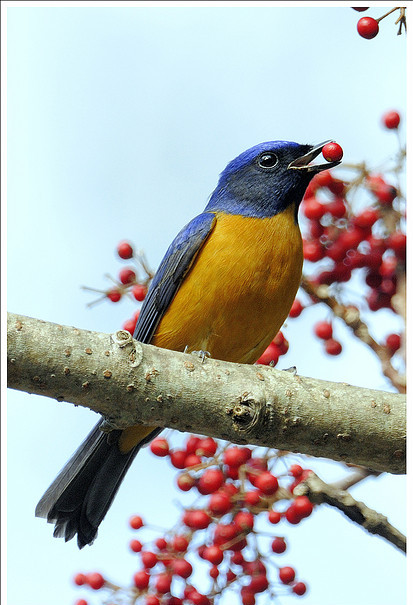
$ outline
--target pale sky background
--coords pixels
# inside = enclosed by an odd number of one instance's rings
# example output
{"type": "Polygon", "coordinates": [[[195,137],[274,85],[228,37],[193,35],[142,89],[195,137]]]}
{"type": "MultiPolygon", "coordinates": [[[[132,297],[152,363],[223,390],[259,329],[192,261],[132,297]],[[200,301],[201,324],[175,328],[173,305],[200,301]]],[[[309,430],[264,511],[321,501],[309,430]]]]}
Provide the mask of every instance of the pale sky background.
{"type": "MultiPolygon", "coordinates": [[[[8,310],[80,328],[110,332],[119,328],[135,309],[133,302],[104,303],[90,310],[85,305],[94,297],[80,290],[81,284],[106,288],[105,272],[115,275],[122,266],[113,253],[119,240],[129,239],[145,251],[152,267],[156,267],[173,237],[205,204],[227,162],[247,148],[264,140],[282,139],[314,144],[332,137],[343,145],[346,161],[366,160],[375,166],[396,150],[394,136],[380,127],[380,117],[388,108],[406,112],[406,36],[397,36],[393,17],[385,20],[376,39],[368,41],[358,37],[355,27],[360,15],[348,7],[257,7],[143,6],[113,7],[16,6],[9,2],[7,9],[7,110],[8,310]]],[[[52,526],[33,516],[38,499],[96,421],[95,413],[34,395],[10,391],[8,395],[8,605],[69,605],[82,596],[92,603],[100,602],[99,594],[72,587],[71,578],[78,571],[100,571],[115,582],[128,583],[136,568],[136,559],[126,547],[132,535],[126,524],[131,513],[141,513],[148,522],[168,528],[179,515],[172,468],[144,451],[136,460],[100,530],[95,544],[79,552],[75,543],[52,539],[52,526]]],[[[278,525],[273,533],[286,536],[290,548],[279,560],[294,567],[311,588],[301,602],[306,605],[389,605],[405,603],[405,557],[389,544],[352,525],[337,512],[323,507],[298,526],[278,525]]],[[[362,344],[347,342],[348,332],[337,323],[337,333],[346,344],[341,358],[326,358],[311,334],[313,322],[328,315],[319,307],[287,325],[290,350],[280,367],[296,366],[301,374],[381,389],[389,389],[376,361],[362,344]]],[[[405,532],[405,478],[388,475],[368,480],[352,491],[354,497],[385,514],[396,527],[405,532]]],[[[376,314],[375,335],[380,338],[399,327],[398,320],[382,310],[376,314]]],[[[339,465],[321,461],[311,465],[326,480],[334,480],[344,472],[339,465]]],[[[387,4],[366,13],[377,17],[386,12],[387,4]]],[[[280,604],[295,603],[294,597],[282,596],[280,604]]],[[[269,602],[261,595],[257,605],[269,602]]]]}

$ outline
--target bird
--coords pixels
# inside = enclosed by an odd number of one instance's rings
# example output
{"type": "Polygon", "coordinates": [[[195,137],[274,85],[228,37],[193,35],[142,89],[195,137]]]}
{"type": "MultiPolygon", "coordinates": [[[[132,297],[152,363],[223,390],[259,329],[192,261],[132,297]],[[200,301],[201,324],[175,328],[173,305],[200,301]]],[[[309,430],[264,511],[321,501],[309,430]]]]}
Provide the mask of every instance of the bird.
{"type": "MultiPolygon", "coordinates": [[[[140,342],[187,353],[206,352],[216,359],[247,364],[255,363],[280,329],[288,314],[300,284],[303,264],[303,244],[298,222],[298,207],[311,180],[319,172],[340,164],[338,160],[317,164],[311,163],[329,141],[314,145],[283,141],[272,141],[259,144],[246,150],[229,163],[220,175],[217,186],[209,198],[204,211],[189,222],[173,240],[152,280],[138,318],[134,336],[140,342]]],[[[162,428],[137,425],[121,430],[103,431],[99,421],[41,498],[36,508],[35,515],[55,524],[53,536],[70,540],[76,536],[79,549],[92,543],[126,473],[139,450],[161,432],[162,428]]]]}

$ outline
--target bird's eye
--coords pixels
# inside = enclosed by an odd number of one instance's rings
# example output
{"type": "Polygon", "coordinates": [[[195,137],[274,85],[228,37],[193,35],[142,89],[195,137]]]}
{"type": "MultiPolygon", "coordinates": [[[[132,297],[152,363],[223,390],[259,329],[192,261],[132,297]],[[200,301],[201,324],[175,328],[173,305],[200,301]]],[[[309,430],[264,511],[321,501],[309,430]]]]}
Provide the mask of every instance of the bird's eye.
{"type": "Polygon", "coordinates": [[[278,163],[278,158],[276,154],[272,152],[262,154],[259,158],[258,163],[260,167],[265,168],[267,169],[272,168],[278,163]]]}

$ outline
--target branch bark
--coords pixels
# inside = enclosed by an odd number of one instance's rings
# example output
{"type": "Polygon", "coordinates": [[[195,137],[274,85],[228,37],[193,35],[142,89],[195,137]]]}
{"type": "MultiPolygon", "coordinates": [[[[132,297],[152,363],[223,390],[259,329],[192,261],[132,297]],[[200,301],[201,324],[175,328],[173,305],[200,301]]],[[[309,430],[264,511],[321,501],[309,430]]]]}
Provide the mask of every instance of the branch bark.
{"type": "Polygon", "coordinates": [[[405,473],[405,395],[362,388],[299,376],[295,372],[281,371],[265,366],[236,364],[210,359],[203,363],[197,357],[142,344],[132,339],[129,333],[122,330],[113,335],[98,333],[50,323],[20,315],[8,314],[8,387],[87,407],[107,417],[113,426],[121,428],[139,423],[196,432],[242,444],[248,443],[329,458],[392,473],[405,473]]]}
{"type": "Polygon", "coordinates": [[[311,502],[318,504],[324,503],[337,508],[341,511],[352,521],[362,526],[370,533],[379,535],[387,540],[400,550],[406,553],[406,538],[402,533],[389,523],[388,519],[383,515],[374,510],[367,507],[363,502],[356,501],[348,492],[323,482],[316,474],[312,473],[294,489],[294,495],[307,495],[311,502]]]}

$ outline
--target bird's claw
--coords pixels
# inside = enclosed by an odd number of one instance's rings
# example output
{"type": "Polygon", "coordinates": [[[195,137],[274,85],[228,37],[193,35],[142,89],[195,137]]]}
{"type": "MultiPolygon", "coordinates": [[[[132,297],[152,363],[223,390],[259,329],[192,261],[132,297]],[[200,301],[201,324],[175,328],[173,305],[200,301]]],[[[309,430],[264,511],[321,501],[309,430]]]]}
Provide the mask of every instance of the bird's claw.
{"type": "Polygon", "coordinates": [[[291,366],[291,367],[283,369],[283,371],[289,372],[293,374],[293,376],[296,376],[297,374],[297,370],[296,366],[291,366]]]}
{"type": "Polygon", "coordinates": [[[202,364],[203,363],[204,363],[206,359],[211,357],[211,354],[207,351],[202,351],[204,350],[195,351],[195,350],[190,353],[197,356],[201,359],[202,364]]]}

